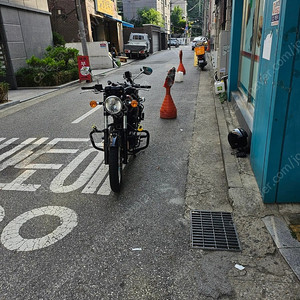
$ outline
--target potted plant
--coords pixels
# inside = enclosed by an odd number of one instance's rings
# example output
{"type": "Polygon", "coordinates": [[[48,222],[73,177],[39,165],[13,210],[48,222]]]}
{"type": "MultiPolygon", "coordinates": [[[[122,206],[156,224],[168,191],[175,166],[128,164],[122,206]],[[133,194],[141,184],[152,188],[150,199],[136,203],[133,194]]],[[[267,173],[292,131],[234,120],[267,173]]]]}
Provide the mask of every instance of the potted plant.
{"type": "Polygon", "coordinates": [[[7,102],[8,100],[8,94],[9,84],[3,80],[2,80],[6,75],[6,74],[3,63],[0,61],[0,94],[0,103],[3,102],[7,102]]]}

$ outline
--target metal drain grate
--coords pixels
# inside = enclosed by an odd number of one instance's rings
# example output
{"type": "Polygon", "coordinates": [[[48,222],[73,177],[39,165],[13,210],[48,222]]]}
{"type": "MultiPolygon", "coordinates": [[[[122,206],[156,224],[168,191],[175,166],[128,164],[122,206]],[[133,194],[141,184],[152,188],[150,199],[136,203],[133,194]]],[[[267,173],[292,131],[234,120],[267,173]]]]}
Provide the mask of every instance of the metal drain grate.
{"type": "Polygon", "coordinates": [[[192,248],[198,248],[216,250],[222,250],[241,251],[241,249],[236,230],[235,226],[233,222],[231,213],[223,212],[213,212],[209,211],[191,210],[191,226],[192,248]]]}

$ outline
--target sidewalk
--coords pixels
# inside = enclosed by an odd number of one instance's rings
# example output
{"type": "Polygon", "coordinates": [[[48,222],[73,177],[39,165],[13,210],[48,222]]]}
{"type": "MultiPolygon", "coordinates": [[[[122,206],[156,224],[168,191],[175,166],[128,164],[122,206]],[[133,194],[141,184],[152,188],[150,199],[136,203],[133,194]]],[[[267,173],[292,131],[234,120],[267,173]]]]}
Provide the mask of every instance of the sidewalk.
{"type": "Polygon", "coordinates": [[[185,217],[190,219],[190,210],[198,210],[231,212],[237,231],[242,248],[241,252],[234,256],[236,262],[246,267],[242,272],[234,268],[227,274],[238,299],[299,299],[300,291],[300,242],[293,238],[287,224],[299,219],[300,213],[300,204],[264,204],[262,199],[251,168],[249,158],[237,158],[233,155],[227,139],[228,132],[234,128],[239,127],[234,111],[230,103],[226,102],[222,105],[217,95],[213,94],[212,75],[209,70],[200,72],[200,80],[194,125],[194,133],[192,145],[190,152],[186,194],[186,204],[185,217]]]}
{"type": "MultiPolygon", "coordinates": [[[[0,110],[20,103],[40,97],[54,92],[63,88],[71,86],[77,84],[79,84],[79,80],[76,80],[59,86],[49,87],[24,88],[20,88],[17,90],[9,90],[8,95],[8,102],[2,103],[0,105],[0,110]]],[[[93,70],[92,73],[93,78],[96,78],[118,70],[118,68],[111,68],[109,69],[93,70]]],[[[128,59],[126,63],[121,63],[121,67],[125,65],[129,64],[135,61],[134,59],[128,59]]]]}

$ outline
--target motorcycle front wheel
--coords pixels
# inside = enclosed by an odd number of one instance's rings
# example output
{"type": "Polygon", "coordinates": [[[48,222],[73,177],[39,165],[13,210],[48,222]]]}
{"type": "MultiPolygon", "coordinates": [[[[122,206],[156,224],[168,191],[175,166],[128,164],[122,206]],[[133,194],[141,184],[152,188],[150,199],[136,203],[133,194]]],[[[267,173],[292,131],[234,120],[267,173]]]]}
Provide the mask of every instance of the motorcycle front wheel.
{"type": "Polygon", "coordinates": [[[109,156],[109,171],[110,185],[113,192],[118,193],[119,193],[121,189],[122,179],[122,162],[121,151],[121,147],[120,145],[116,147],[110,147],[109,156]]]}

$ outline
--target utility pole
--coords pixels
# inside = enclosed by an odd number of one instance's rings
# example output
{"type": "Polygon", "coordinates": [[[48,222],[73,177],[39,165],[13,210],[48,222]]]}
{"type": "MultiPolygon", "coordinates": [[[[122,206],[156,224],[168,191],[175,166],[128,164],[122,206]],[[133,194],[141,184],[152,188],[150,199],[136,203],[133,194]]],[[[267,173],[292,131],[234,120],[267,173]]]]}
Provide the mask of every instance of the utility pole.
{"type": "Polygon", "coordinates": [[[88,56],[88,51],[87,47],[86,34],[83,19],[81,3],[81,0],[75,0],[76,9],[78,22],[80,39],[82,44],[83,55],[86,56],[88,56]]]}

